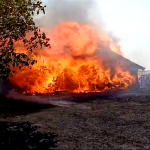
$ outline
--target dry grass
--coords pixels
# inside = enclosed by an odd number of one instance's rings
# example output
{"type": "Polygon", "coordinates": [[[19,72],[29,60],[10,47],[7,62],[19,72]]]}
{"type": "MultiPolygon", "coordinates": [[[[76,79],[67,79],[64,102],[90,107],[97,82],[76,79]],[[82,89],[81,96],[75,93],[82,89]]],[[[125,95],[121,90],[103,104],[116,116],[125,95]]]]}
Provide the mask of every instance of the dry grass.
{"type": "MultiPolygon", "coordinates": [[[[6,121],[13,122],[11,121],[20,122],[25,122],[27,121],[32,123],[35,125],[41,126],[41,132],[53,132],[58,134],[58,138],[57,149],[112,149],[150,149],[150,97],[144,97],[140,96],[140,97],[122,98],[119,100],[114,99],[110,100],[102,100],[98,99],[93,101],[75,105],[70,107],[65,107],[37,108],[34,112],[23,113],[9,112],[4,114],[4,112],[0,112],[0,121],[6,121]],[[15,115],[9,115],[10,113],[15,115]]],[[[22,106],[28,111],[28,105],[22,106]]],[[[30,106],[30,107],[34,109],[35,105],[30,106]]]]}

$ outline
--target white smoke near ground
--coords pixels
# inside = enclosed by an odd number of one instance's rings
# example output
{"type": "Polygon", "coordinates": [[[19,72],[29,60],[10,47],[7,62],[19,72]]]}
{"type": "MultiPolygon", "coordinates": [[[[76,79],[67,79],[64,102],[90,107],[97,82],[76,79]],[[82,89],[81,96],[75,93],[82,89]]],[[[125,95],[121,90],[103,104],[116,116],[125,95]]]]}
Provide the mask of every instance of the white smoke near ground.
{"type": "Polygon", "coordinates": [[[7,93],[6,97],[12,99],[17,100],[15,101],[19,100],[24,101],[28,103],[33,103],[37,104],[41,105],[39,104],[44,105],[42,104],[47,105],[57,106],[64,107],[68,107],[74,105],[76,105],[76,103],[72,102],[66,101],[67,98],[69,98],[69,94],[66,98],[66,96],[58,96],[60,97],[53,96],[49,96],[43,97],[45,96],[29,95],[25,95],[13,90],[11,90],[7,93]]]}

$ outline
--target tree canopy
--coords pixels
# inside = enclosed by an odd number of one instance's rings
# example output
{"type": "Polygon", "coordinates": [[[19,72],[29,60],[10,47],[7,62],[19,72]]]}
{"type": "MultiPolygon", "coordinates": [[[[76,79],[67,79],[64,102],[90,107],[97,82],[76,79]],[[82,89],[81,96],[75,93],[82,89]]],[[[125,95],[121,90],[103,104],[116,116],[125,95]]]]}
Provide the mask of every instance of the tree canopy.
{"type": "Polygon", "coordinates": [[[37,0],[0,0],[0,78],[5,80],[9,79],[9,76],[12,76],[15,72],[14,68],[16,67],[20,69],[24,66],[32,66],[37,61],[27,57],[29,56],[23,53],[19,53],[15,52],[15,48],[14,46],[15,42],[20,40],[23,41],[24,45],[28,51],[32,52],[33,49],[38,47],[42,48],[42,46],[50,47],[49,40],[50,39],[46,37],[45,33],[41,33],[40,29],[36,26],[34,22],[33,17],[36,12],[37,16],[41,10],[45,15],[45,7],[47,6],[42,6],[42,2],[37,0]],[[32,32],[33,34],[30,38],[26,36],[28,32],[32,32]]]}

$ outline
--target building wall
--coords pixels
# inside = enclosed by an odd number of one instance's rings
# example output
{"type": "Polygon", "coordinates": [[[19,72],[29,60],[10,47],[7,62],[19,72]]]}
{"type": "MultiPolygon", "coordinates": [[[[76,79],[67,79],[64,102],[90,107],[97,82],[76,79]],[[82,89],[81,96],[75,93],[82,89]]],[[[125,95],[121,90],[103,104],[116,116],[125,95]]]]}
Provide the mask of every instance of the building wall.
{"type": "Polygon", "coordinates": [[[140,89],[150,89],[150,71],[148,70],[144,70],[146,71],[139,71],[138,74],[138,78],[140,89]]]}
{"type": "Polygon", "coordinates": [[[134,90],[138,90],[139,88],[138,74],[138,69],[133,69],[135,70],[128,70],[130,73],[136,77],[136,81],[134,85],[133,83],[133,85],[129,87],[129,89],[134,90]]]}

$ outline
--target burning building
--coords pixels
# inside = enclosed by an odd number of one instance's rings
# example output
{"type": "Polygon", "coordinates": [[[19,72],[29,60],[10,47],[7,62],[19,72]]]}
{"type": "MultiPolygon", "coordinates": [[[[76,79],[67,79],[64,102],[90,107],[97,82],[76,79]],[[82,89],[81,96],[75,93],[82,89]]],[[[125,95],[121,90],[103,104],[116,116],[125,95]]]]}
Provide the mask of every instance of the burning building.
{"type": "Polygon", "coordinates": [[[104,54],[101,54],[103,58],[108,58],[104,60],[107,62],[109,62],[110,65],[111,63],[110,67],[111,65],[111,70],[114,70],[112,69],[117,67],[115,66],[117,66],[123,70],[126,71],[135,77],[135,82],[132,84],[131,84],[129,88],[132,89],[138,89],[139,87],[139,83],[138,74],[139,70],[145,70],[145,68],[144,67],[133,62],[126,58],[121,55],[118,54],[118,53],[111,51],[103,51],[102,53],[104,54]]]}
{"type": "MultiPolygon", "coordinates": [[[[85,24],[80,24],[76,22],[63,22],[63,23],[55,27],[51,33],[47,29],[43,29],[51,38],[51,49],[43,49],[45,50],[36,49],[30,57],[37,60],[37,64],[33,65],[31,69],[25,67],[20,70],[10,79],[12,83],[21,89],[25,92],[33,94],[38,93],[51,93],[55,91],[65,91],[74,93],[85,92],[99,92],[111,90],[115,89],[118,90],[127,89],[131,87],[136,87],[137,83],[137,75],[138,69],[144,69],[143,67],[136,64],[123,57],[123,55],[118,45],[114,43],[108,35],[102,31],[98,31],[93,27],[89,25],[85,24]]],[[[23,47],[21,40],[15,46],[17,52],[23,52],[27,53],[23,47]]]]}
{"type": "MultiPolygon", "coordinates": [[[[143,67],[136,64],[123,57],[123,54],[114,37],[108,34],[101,26],[101,22],[98,15],[97,19],[95,14],[98,14],[95,8],[93,7],[95,2],[92,0],[87,0],[83,1],[79,0],[71,0],[73,1],[65,0],[60,1],[56,0],[51,0],[49,12],[47,16],[38,22],[38,24],[43,32],[50,38],[51,49],[47,48],[41,49],[36,48],[32,53],[28,52],[25,48],[22,41],[17,41],[15,44],[15,51],[19,53],[24,53],[28,55],[31,59],[37,60],[37,63],[32,66],[32,69],[25,67],[21,68],[21,70],[15,68],[17,72],[10,80],[12,84],[23,92],[32,94],[39,93],[43,94],[48,93],[52,93],[56,91],[65,91],[73,93],[88,92],[100,92],[112,90],[123,90],[137,87],[137,75],[138,69],[144,69],[143,67]]],[[[30,37],[30,34],[26,35],[30,37]]]]}

